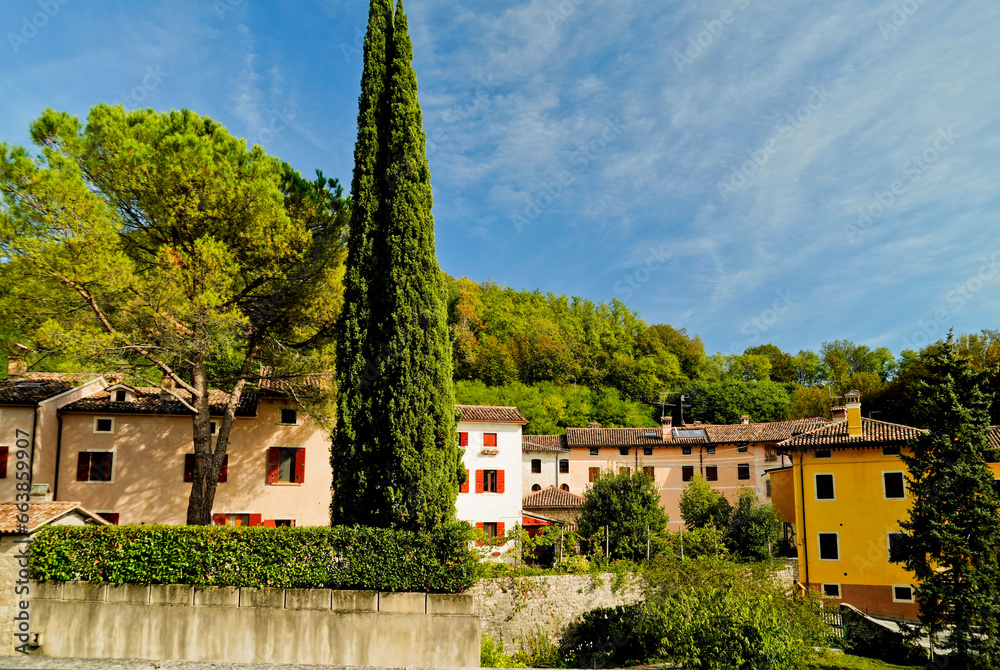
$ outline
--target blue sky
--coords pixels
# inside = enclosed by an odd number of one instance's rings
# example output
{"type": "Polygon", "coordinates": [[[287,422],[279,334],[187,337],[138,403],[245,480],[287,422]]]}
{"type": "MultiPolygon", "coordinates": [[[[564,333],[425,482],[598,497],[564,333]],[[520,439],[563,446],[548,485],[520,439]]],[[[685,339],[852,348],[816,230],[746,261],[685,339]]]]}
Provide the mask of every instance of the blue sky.
{"type": "MultiPolygon", "coordinates": [[[[824,340],[845,339],[898,351],[923,346],[947,332],[1000,327],[1000,226],[1000,5],[995,0],[882,2],[573,0],[411,1],[408,6],[435,197],[439,265],[451,275],[601,300],[621,299],[650,323],[668,323],[702,336],[709,351],[729,353],[769,341],[787,350],[817,349],[824,340]]],[[[128,108],[192,108],[310,175],[316,167],[350,185],[366,3],[360,0],[273,2],[242,0],[153,1],[6,0],[0,7],[0,142],[28,144],[28,124],[48,106],[82,116],[98,102],[123,102],[128,108]]]]}

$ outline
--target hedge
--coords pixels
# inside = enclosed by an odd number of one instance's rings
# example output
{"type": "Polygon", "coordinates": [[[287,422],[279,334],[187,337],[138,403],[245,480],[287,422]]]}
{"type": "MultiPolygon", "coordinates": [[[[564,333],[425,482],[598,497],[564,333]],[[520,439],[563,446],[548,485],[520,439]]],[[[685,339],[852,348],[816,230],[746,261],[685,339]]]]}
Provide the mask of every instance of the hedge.
{"type": "Polygon", "coordinates": [[[51,526],[34,535],[30,547],[30,569],[33,579],[62,581],[77,580],[114,583],[181,584],[247,587],[328,588],[406,592],[457,593],[469,587],[476,579],[477,561],[469,548],[470,529],[467,524],[453,523],[431,534],[363,527],[301,528],[227,527],[139,525],[92,527],[51,526]]]}

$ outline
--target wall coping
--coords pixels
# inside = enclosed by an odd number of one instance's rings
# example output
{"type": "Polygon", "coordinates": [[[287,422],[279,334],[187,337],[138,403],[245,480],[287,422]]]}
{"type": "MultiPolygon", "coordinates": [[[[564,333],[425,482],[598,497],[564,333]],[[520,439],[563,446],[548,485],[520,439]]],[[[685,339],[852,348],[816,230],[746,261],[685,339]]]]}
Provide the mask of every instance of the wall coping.
{"type": "Polygon", "coordinates": [[[116,603],[125,602],[155,606],[170,606],[260,608],[293,610],[302,609],[333,611],[380,612],[384,614],[423,614],[435,616],[461,616],[474,614],[474,597],[472,593],[454,594],[443,594],[408,592],[404,593],[388,593],[359,590],[259,588],[168,584],[127,584],[121,585],[103,582],[69,581],[33,581],[29,582],[29,599],[34,600],[79,601],[116,603]]]}

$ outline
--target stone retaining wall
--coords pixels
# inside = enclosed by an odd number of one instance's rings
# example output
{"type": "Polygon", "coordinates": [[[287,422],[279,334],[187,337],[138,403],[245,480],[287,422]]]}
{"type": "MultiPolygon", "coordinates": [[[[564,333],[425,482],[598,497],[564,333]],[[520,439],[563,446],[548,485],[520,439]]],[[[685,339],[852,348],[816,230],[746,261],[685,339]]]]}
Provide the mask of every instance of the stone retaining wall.
{"type": "Polygon", "coordinates": [[[31,582],[31,629],[40,636],[34,654],[57,657],[165,659],[251,663],[286,663],[399,667],[479,667],[480,623],[473,611],[473,596],[313,589],[203,587],[180,585],[118,585],[84,582],[31,582]]]}

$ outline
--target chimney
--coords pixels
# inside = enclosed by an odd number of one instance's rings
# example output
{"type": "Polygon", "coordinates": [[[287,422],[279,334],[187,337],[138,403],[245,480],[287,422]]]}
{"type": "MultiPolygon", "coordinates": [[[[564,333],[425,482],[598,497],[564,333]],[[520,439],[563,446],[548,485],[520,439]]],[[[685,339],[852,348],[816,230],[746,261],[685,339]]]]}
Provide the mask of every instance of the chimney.
{"type": "Polygon", "coordinates": [[[661,433],[663,441],[668,441],[672,436],[672,416],[662,416],[660,420],[661,420],[661,433]]]}
{"type": "Polygon", "coordinates": [[[700,421],[694,421],[692,425],[697,426],[701,426],[702,424],[702,422],[700,421]]]}
{"type": "Polygon", "coordinates": [[[176,385],[173,379],[169,377],[164,377],[161,383],[160,396],[160,401],[172,401],[176,400],[175,396],[170,392],[175,390],[176,385]]]}
{"type": "Polygon", "coordinates": [[[834,421],[841,421],[847,419],[847,411],[846,407],[842,406],[835,406],[831,408],[831,416],[834,421]]]}
{"type": "Polygon", "coordinates": [[[860,437],[862,433],[861,402],[861,395],[859,391],[855,390],[851,390],[844,395],[846,413],[849,437],[860,437]]]}
{"type": "Polygon", "coordinates": [[[15,380],[23,378],[27,372],[27,364],[25,361],[16,359],[9,359],[8,368],[8,379],[15,380]]]}
{"type": "Polygon", "coordinates": [[[743,415],[740,417],[740,421],[742,425],[748,425],[750,422],[750,417],[747,415],[743,415]]]}
{"type": "Polygon", "coordinates": [[[590,429],[599,429],[600,427],[599,423],[595,422],[589,422],[588,427],[590,429]]]}

